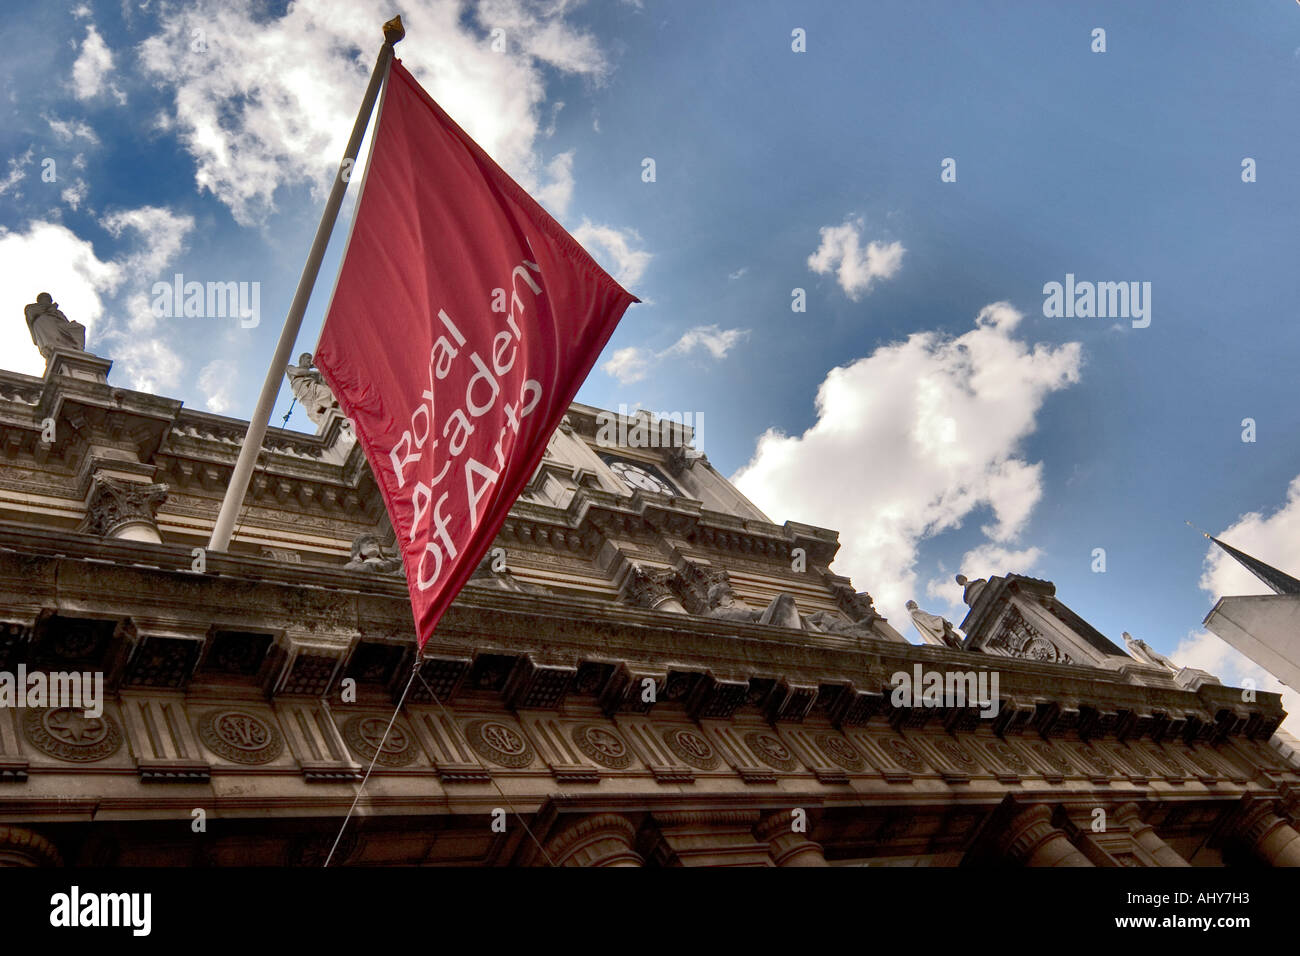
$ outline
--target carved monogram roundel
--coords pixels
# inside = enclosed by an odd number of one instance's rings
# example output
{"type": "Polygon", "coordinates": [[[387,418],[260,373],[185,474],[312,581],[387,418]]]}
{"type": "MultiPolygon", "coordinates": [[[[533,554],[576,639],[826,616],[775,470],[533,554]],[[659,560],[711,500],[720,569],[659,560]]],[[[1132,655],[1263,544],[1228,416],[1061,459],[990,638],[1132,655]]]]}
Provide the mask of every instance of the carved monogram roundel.
{"type": "Polygon", "coordinates": [[[948,740],[940,740],[937,744],[938,749],[955,764],[968,771],[978,769],[978,764],[970,754],[956,741],[948,740]]]}
{"type": "Polygon", "coordinates": [[[888,745],[892,756],[901,766],[913,772],[921,772],[926,767],[917,752],[907,743],[898,739],[890,739],[888,745]]]}
{"type": "Polygon", "coordinates": [[[1027,773],[1031,771],[1029,764],[1014,750],[1006,743],[999,741],[993,741],[986,745],[988,750],[1003,763],[1017,773],[1027,773]]]}
{"type": "Polygon", "coordinates": [[[1114,773],[1114,767],[1105,758],[1101,753],[1091,746],[1082,746],[1079,751],[1084,761],[1096,772],[1109,775],[1114,773]]]}
{"type": "Polygon", "coordinates": [[[820,734],[815,739],[817,745],[827,757],[832,762],[845,769],[853,771],[861,771],[865,765],[864,759],[856,747],[846,739],[830,734],[820,734]]]}
{"type": "Polygon", "coordinates": [[[115,753],[121,745],[122,735],[114,720],[106,714],[98,718],[87,717],[83,710],[72,708],[55,708],[43,710],[28,710],[24,716],[24,729],[27,739],[44,753],[63,760],[85,762],[103,759],[115,753]]]}
{"type": "Polygon", "coordinates": [[[572,739],[581,752],[595,763],[610,769],[624,769],[631,763],[632,756],[626,744],[617,734],[605,727],[595,724],[585,724],[574,727],[571,733],[572,739]]]}
{"type": "Polygon", "coordinates": [[[485,759],[504,767],[515,769],[526,767],[534,761],[534,752],[526,739],[520,731],[502,721],[494,719],[473,720],[465,725],[466,738],[475,751],[485,759]]]}
{"type": "Polygon", "coordinates": [[[215,754],[233,762],[248,764],[263,764],[275,760],[283,751],[283,740],[279,732],[271,723],[251,713],[237,710],[211,710],[202,715],[198,723],[199,736],[205,746],[215,754]]]}
{"type": "Polygon", "coordinates": [[[385,741],[384,736],[389,723],[386,718],[374,716],[354,716],[344,724],[343,735],[349,746],[354,752],[383,766],[394,767],[406,766],[415,759],[416,754],[409,735],[398,721],[394,721],[385,741]],[[384,743],[383,749],[379,750],[380,742],[384,743]]]}
{"type": "Polygon", "coordinates": [[[718,758],[712,747],[704,737],[690,729],[668,729],[662,732],[665,742],[675,755],[685,763],[700,770],[711,770],[718,764],[718,758]]]}
{"type": "Polygon", "coordinates": [[[770,766],[783,771],[793,771],[798,767],[790,751],[779,738],[771,734],[754,732],[746,734],[744,739],[746,744],[759,759],[770,766]]]}
{"type": "Polygon", "coordinates": [[[1065,756],[1045,743],[1036,743],[1033,748],[1037,753],[1053,767],[1061,773],[1068,773],[1072,771],[1073,767],[1065,756]]]}

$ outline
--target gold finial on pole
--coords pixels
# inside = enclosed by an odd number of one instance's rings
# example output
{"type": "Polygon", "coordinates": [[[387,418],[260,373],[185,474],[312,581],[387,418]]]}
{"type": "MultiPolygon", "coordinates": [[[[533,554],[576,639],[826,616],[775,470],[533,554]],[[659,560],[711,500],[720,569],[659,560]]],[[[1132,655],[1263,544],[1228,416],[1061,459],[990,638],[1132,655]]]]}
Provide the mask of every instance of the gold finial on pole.
{"type": "Polygon", "coordinates": [[[400,15],[393,18],[384,24],[382,29],[386,41],[389,45],[393,45],[401,41],[405,36],[405,30],[400,15]]]}

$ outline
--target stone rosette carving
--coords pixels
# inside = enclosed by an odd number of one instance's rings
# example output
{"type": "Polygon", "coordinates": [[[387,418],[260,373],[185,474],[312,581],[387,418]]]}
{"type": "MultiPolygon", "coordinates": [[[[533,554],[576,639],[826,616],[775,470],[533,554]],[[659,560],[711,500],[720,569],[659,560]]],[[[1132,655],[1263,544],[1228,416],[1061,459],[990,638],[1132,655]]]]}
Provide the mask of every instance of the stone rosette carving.
{"type": "Polygon", "coordinates": [[[632,754],[623,739],[607,728],[596,724],[584,724],[572,728],[571,736],[575,744],[582,753],[594,762],[609,769],[619,770],[627,768],[632,760],[632,754]]]}
{"type": "Polygon", "coordinates": [[[87,504],[86,514],[79,531],[104,537],[112,537],[119,529],[132,524],[144,524],[156,529],[156,511],[167,498],[169,490],[168,485],[130,481],[96,474],[87,504]]]}
{"type": "Polygon", "coordinates": [[[797,763],[788,747],[776,736],[770,733],[754,732],[745,735],[744,739],[746,744],[758,759],[776,769],[790,772],[797,769],[797,763]]]}
{"type": "Polygon", "coordinates": [[[863,771],[866,765],[863,756],[854,745],[845,738],[831,734],[820,734],[815,737],[815,743],[823,753],[830,761],[844,769],[852,771],[863,771]]]}
{"type": "Polygon", "coordinates": [[[485,759],[500,766],[512,769],[518,769],[529,766],[534,761],[534,752],[521,731],[500,720],[494,719],[481,719],[468,722],[464,727],[466,738],[473,749],[485,759]]]}
{"type": "Polygon", "coordinates": [[[892,757],[899,765],[912,772],[922,772],[925,768],[925,764],[916,750],[903,740],[897,739],[892,739],[888,741],[887,747],[892,757]]]}
{"type": "Polygon", "coordinates": [[[31,709],[25,712],[23,724],[25,736],[30,743],[45,754],[65,761],[88,762],[104,759],[114,754],[121,746],[122,734],[114,719],[106,714],[96,718],[87,716],[82,710],[74,708],[31,709]]]}
{"type": "Polygon", "coordinates": [[[707,740],[700,734],[693,730],[682,728],[674,729],[670,728],[662,732],[663,739],[671,751],[685,763],[699,770],[712,770],[718,765],[719,757],[707,740]]]}
{"type": "Polygon", "coordinates": [[[416,759],[416,753],[410,733],[405,729],[400,721],[394,721],[391,730],[388,730],[388,720],[382,717],[370,716],[354,716],[343,724],[343,736],[349,747],[356,754],[386,767],[406,767],[416,759]],[[387,729],[387,740],[383,739],[387,729]]]}
{"type": "Polygon", "coordinates": [[[230,761],[250,765],[270,763],[281,755],[284,745],[282,736],[272,723],[255,714],[235,709],[217,709],[201,714],[198,723],[198,734],[205,747],[213,753],[230,761]]]}

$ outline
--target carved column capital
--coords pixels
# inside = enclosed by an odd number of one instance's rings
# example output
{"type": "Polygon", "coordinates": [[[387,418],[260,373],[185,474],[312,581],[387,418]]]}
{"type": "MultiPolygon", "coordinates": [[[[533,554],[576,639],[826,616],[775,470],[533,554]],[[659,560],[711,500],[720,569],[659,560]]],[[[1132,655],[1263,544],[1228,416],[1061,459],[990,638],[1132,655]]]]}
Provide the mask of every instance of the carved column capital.
{"type": "Polygon", "coordinates": [[[62,859],[60,853],[47,839],[35,832],[22,827],[9,825],[0,825],[0,867],[29,867],[62,866],[62,859]]]}
{"type": "Polygon", "coordinates": [[[1093,866],[1091,862],[1071,844],[1064,832],[1056,828],[1051,822],[1052,812],[1047,805],[1035,805],[1023,811],[1010,821],[999,843],[999,848],[1003,854],[1029,867],[1080,866],[1093,866]]]}
{"type": "Polygon", "coordinates": [[[1300,866],[1300,834],[1277,813],[1278,803],[1272,799],[1256,800],[1243,803],[1236,819],[1229,823],[1228,836],[1268,865],[1278,867],[1300,866]]]}
{"type": "Polygon", "coordinates": [[[795,831],[792,827],[792,817],[788,811],[775,811],[765,816],[754,830],[757,840],[768,843],[773,862],[779,867],[827,867],[822,846],[810,839],[806,833],[795,831]]]}
{"type": "Polygon", "coordinates": [[[625,817],[612,813],[600,813],[582,818],[571,824],[546,843],[546,855],[555,866],[643,866],[643,861],[633,848],[637,828],[625,817]]]}
{"type": "Polygon", "coordinates": [[[1131,801],[1118,806],[1113,812],[1114,819],[1127,826],[1134,842],[1160,865],[1170,867],[1187,867],[1192,865],[1160,837],[1155,828],[1142,819],[1139,806],[1131,801]]]}
{"type": "Polygon", "coordinates": [[[156,521],[157,508],[168,498],[168,485],[126,480],[104,475],[95,475],[86,506],[86,514],[79,531],[104,537],[131,538],[160,542],[156,521]]]}

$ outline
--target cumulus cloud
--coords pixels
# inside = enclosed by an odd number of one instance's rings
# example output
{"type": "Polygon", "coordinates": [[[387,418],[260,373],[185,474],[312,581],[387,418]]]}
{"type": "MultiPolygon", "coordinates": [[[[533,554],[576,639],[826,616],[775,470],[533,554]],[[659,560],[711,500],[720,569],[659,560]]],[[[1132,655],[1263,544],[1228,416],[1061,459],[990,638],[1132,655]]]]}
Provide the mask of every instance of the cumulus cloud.
{"type": "Polygon", "coordinates": [[[1014,334],[1023,316],[1005,302],[984,307],[971,330],[953,339],[934,332],[920,332],[828,373],[816,394],[817,422],[800,436],[770,430],[760,437],[753,459],[732,478],[742,492],[775,520],[796,520],[839,530],[842,546],[834,568],[874,595],[887,616],[906,623],[905,601],[915,596],[918,543],[961,525],[974,511],[987,509],[993,520],[981,527],[990,547],[969,552],[970,570],[1002,559],[1023,566],[1039,559],[1035,549],[1017,547],[1016,540],[1041,496],[1041,465],[1021,458],[1020,444],[1037,429],[1036,415],[1048,395],[1079,381],[1082,356],[1080,343],[1028,345],[1014,334]]]}
{"type": "Polygon", "coordinates": [[[636,347],[628,347],[616,350],[601,367],[603,371],[615,378],[622,384],[629,384],[643,379],[657,362],[672,356],[682,356],[702,350],[719,360],[725,357],[729,350],[749,334],[749,329],[722,329],[715,324],[706,326],[697,326],[686,331],[674,344],[659,352],[636,347]]]}
{"type": "Polygon", "coordinates": [[[42,375],[45,363],[32,341],[25,322],[13,320],[22,315],[24,306],[35,301],[38,292],[49,291],[67,317],[87,327],[89,344],[94,333],[94,327],[104,314],[104,298],[117,288],[124,276],[120,264],[99,260],[90,244],[62,225],[41,221],[30,222],[26,232],[9,231],[0,225],[0,315],[9,319],[0,323],[0,349],[6,368],[27,374],[42,375]]]}
{"type": "Polygon", "coordinates": [[[837,226],[827,226],[820,229],[821,242],[818,248],[807,260],[808,267],[815,273],[823,275],[833,272],[840,287],[851,300],[857,301],[868,292],[876,281],[892,278],[900,269],[905,250],[900,241],[885,243],[872,240],[863,249],[862,242],[863,220],[859,218],[837,226]]]}
{"type": "MultiPolygon", "coordinates": [[[[1295,577],[1300,577],[1300,475],[1289,484],[1284,503],[1270,515],[1254,512],[1240,516],[1233,524],[1215,536],[1232,546],[1295,577]]],[[[1199,586],[1215,599],[1226,596],[1274,593],[1266,585],[1213,543],[1209,543],[1199,586]]]]}
{"type": "Polygon", "coordinates": [[[177,214],[167,207],[145,206],[108,213],[100,221],[100,225],[117,239],[129,231],[135,235],[135,247],[125,260],[125,266],[143,287],[149,287],[159,278],[164,267],[183,251],[188,236],[194,228],[194,218],[187,214],[177,214]]]}
{"type": "Polygon", "coordinates": [[[211,362],[202,369],[198,378],[199,388],[203,391],[208,409],[219,414],[228,411],[233,405],[231,390],[236,380],[237,370],[234,361],[219,359],[211,362]]]}
{"type": "MultiPolygon", "coordinates": [[[[322,191],[335,173],[381,38],[375,26],[393,14],[386,0],[337,0],[289,5],[283,16],[267,17],[264,5],[253,0],[199,0],[181,16],[165,18],[161,31],[140,46],[142,67],[172,96],[173,107],[163,123],[175,129],[196,163],[196,183],[226,204],[241,224],[260,223],[271,211],[278,186],[309,181],[322,191]],[[191,51],[195,30],[202,30],[203,52],[191,51]]],[[[571,3],[528,0],[482,0],[470,20],[462,3],[443,0],[407,8],[403,19],[411,38],[398,49],[407,69],[523,187],[559,206],[568,202],[571,161],[556,157],[546,161],[536,150],[545,91],[543,70],[550,69],[600,82],[609,68],[593,37],[564,20],[571,3]],[[505,30],[509,55],[493,52],[488,39],[493,27],[505,30]]]]}
{"type": "Polygon", "coordinates": [[[72,78],[74,92],[78,99],[87,100],[99,95],[103,87],[104,79],[112,69],[114,60],[113,55],[96,29],[92,23],[88,27],[78,58],[73,63],[72,78]]]}
{"type": "Polygon", "coordinates": [[[611,226],[594,224],[584,218],[579,226],[572,233],[573,238],[581,245],[623,286],[630,289],[640,280],[652,257],[651,253],[638,247],[642,241],[640,236],[633,228],[621,229],[611,226]]]}

